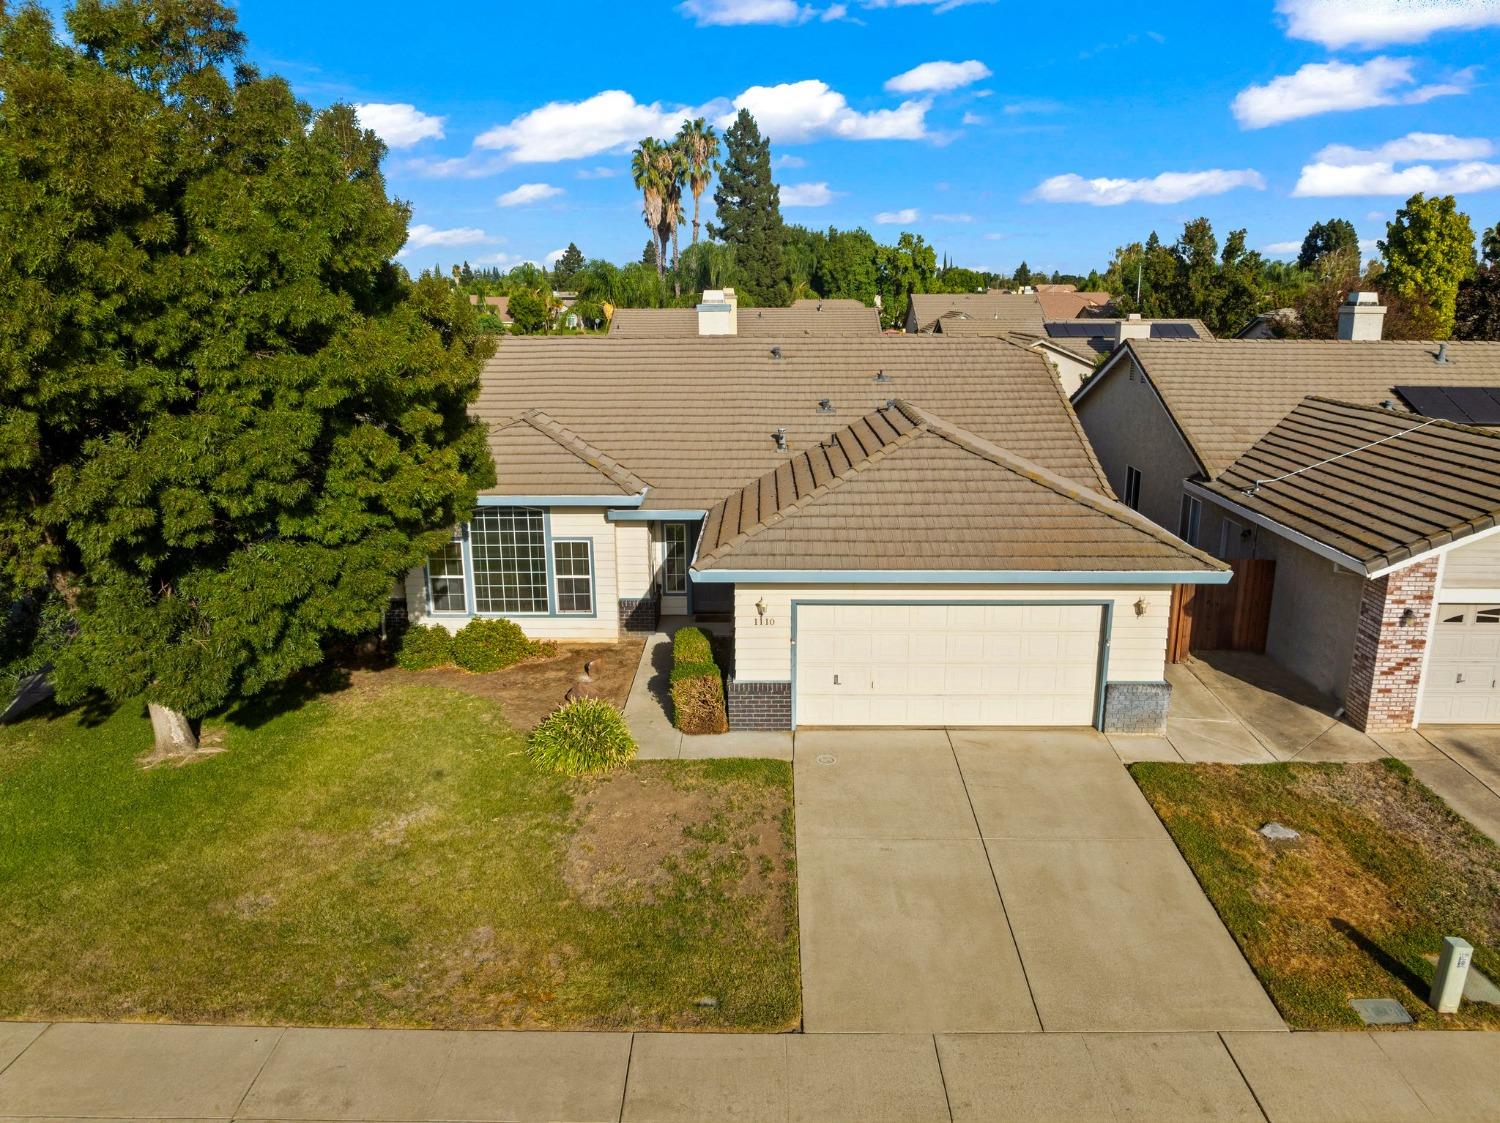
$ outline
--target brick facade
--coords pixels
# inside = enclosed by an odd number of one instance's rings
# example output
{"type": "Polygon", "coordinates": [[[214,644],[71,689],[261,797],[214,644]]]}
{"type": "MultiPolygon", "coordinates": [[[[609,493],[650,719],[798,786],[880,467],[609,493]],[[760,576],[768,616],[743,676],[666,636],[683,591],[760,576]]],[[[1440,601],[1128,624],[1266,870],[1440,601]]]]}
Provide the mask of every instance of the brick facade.
{"type": "Polygon", "coordinates": [[[782,731],[791,729],[792,716],[791,682],[765,681],[740,681],[731,677],[727,682],[726,699],[730,730],[782,731]]]}
{"type": "Polygon", "coordinates": [[[621,632],[655,632],[659,621],[659,601],[654,597],[623,599],[618,600],[619,625],[621,632]]]}
{"type": "Polygon", "coordinates": [[[1417,696],[1435,599],[1437,559],[1411,565],[1380,578],[1366,580],[1361,595],[1353,655],[1345,704],[1348,719],[1355,727],[1371,734],[1409,729],[1415,722],[1417,696]]]}
{"type": "Polygon", "coordinates": [[[1165,731],[1172,690],[1170,682],[1106,682],[1102,730],[1107,733],[1163,735],[1165,731]]]}

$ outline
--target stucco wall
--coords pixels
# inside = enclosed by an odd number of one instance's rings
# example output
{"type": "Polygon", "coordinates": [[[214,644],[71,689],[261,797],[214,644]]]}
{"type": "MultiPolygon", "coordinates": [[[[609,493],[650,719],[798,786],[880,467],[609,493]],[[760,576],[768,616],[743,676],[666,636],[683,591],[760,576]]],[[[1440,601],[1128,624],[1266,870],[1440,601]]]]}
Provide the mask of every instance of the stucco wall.
{"type": "Polygon", "coordinates": [[[1064,393],[1071,396],[1094,371],[1094,364],[1071,354],[1064,355],[1050,349],[1043,349],[1039,351],[1051,364],[1058,377],[1064,393]]]}
{"type": "Polygon", "coordinates": [[[1183,480],[1198,474],[1198,465],[1154,390],[1137,371],[1135,381],[1128,377],[1134,362],[1127,358],[1119,361],[1108,377],[1090,390],[1074,408],[1116,494],[1124,498],[1126,465],[1132,465],[1142,472],[1140,512],[1175,535],[1179,530],[1183,480]]]}
{"type": "Polygon", "coordinates": [[[876,600],[904,601],[1029,600],[1106,600],[1114,602],[1111,647],[1106,676],[1109,681],[1159,681],[1164,678],[1166,644],[1171,594],[1167,586],[1135,586],[821,585],[798,586],[737,584],[735,588],[735,678],[748,681],[788,681],[791,677],[791,601],[876,600]],[[1146,614],[1136,616],[1135,601],[1145,598],[1146,614]],[[767,607],[764,619],[755,604],[763,599],[767,607]]]}

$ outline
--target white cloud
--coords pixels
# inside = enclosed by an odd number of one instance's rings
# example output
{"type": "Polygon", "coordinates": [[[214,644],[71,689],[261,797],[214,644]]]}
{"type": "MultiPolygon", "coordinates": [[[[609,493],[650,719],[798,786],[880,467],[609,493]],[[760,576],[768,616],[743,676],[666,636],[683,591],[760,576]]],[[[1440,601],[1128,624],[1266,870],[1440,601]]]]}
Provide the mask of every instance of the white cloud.
{"type": "Polygon", "coordinates": [[[682,14],[695,20],[697,26],[792,25],[805,23],[814,19],[825,22],[847,18],[847,5],[839,3],[821,9],[808,5],[801,5],[792,0],[685,0],[677,6],[682,14]]]}
{"type": "Polygon", "coordinates": [[[961,62],[934,61],[921,64],[888,80],[885,84],[886,91],[898,93],[939,92],[954,90],[991,76],[992,72],[984,63],[972,59],[961,62]]]}
{"type": "Polygon", "coordinates": [[[1357,164],[1337,164],[1318,162],[1304,166],[1292,194],[1301,197],[1363,196],[1377,195],[1408,196],[1414,193],[1453,194],[1500,189],[1500,164],[1477,161],[1467,161],[1438,167],[1428,164],[1417,164],[1398,169],[1388,160],[1357,164]]]}
{"type": "Polygon", "coordinates": [[[961,123],[965,126],[980,126],[988,123],[988,119],[982,115],[967,110],[963,115],[961,123]]]}
{"type": "Polygon", "coordinates": [[[804,158],[791,154],[784,154],[773,157],[773,167],[782,168],[798,169],[806,166],[807,162],[804,158]]]}
{"type": "Polygon", "coordinates": [[[554,265],[566,254],[566,247],[562,248],[556,249],[546,254],[544,260],[548,266],[554,265]]]}
{"type": "Polygon", "coordinates": [[[1362,149],[1341,145],[1329,145],[1318,152],[1315,159],[1320,162],[1344,165],[1379,162],[1408,162],[1420,160],[1460,160],[1484,158],[1494,154],[1494,144],[1485,138],[1467,138],[1446,134],[1414,132],[1371,149],[1362,149]]]}
{"type": "Polygon", "coordinates": [[[1085,203],[1097,206],[1110,206],[1133,202],[1168,204],[1195,198],[1220,194],[1241,187],[1264,189],[1266,183],[1260,173],[1251,169],[1237,170],[1212,169],[1198,172],[1165,172],[1154,177],[1137,179],[1101,178],[1087,179],[1072,173],[1050,177],[1036,187],[1030,197],[1049,202],[1085,203]]]}
{"type": "Polygon", "coordinates": [[[826,182],[816,182],[791,185],[785,185],[780,188],[780,202],[783,207],[814,207],[828,205],[840,194],[831,190],[826,182]]]}
{"type": "Polygon", "coordinates": [[[362,126],[373,131],[392,149],[410,147],[426,139],[443,139],[445,117],[426,114],[407,103],[361,103],[354,106],[362,126]]]}
{"type": "MultiPolygon", "coordinates": [[[[820,80],[810,79],[774,86],[752,86],[735,98],[734,109],[747,108],[755,117],[763,134],[776,143],[798,143],[825,136],[854,140],[899,139],[914,140],[926,137],[925,114],[931,105],[927,99],[908,100],[896,108],[859,112],[849,107],[845,97],[820,80]]],[[[733,119],[733,114],[725,114],[719,122],[726,127],[733,119]]]]}
{"type": "Polygon", "coordinates": [[[973,221],[973,216],[966,213],[935,213],[930,216],[932,221],[946,223],[969,223],[973,221]]]}
{"type": "Polygon", "coordinates": [[[1286,241],[1267,244],[1262,252],[1275,256],[1281,257],[1299,254],[1301,247],[1301,241],[1286,241]]]}
{"type": "Polygon", "coordinates": [[[469,227],[439,229],[427,224],[417,224],[409,228],[407,240],[402,251],[404,253],[431,247],[451,247],[479,244],[495,241],[484,229],[469,227]]]}
{"type": "Polygon", "coordinates": [[[590,180],[612,178],[622,173],[619,167],[602,166],[580,169],[576,174],[579,179],[590,180]]]}
{"type": "Polygon", "coordinates": [[[1306,197],[1362,196],[1387,195],[1404,197],[1417,192],[1448,194],[1489,190],[1500,186],[1500,165],[1480,159],[1494,154],[1494,144],[1483,138],[1466,138],[1445,134],[1411,133],[1373,148],[1363,149],[1342,145],[1328,145],[1315,155],[1312,162],[1303,166],[1292,195],[1306,197]],[[1440,166],[1421,161],[1449,161],[1440,166]]]}
{"type": "Polygon", "coordinates": [[[1331,49],[1354,47],[1373,48],[1388,44],[1422,42],[1437,32],[1471,30],[1500,24],[1500,3],[1495,0],[1429,0],[1420,4],[1414,0],[1278,0],[1276,8],[1287,24],[1287,34],[1293,38],[1313,41],[1331,49]]]}
{"type": "Polygon", "coordinates": [[[542,201],[563,194],[563,189],[544,183],[525,183],[497,197],[496,204],[501,207],[509,207],[526,205],[542,201]]]}
{"type": "Polygon", "coordinates": [[[910,224],[916,222],[920,216],[917,208],[905,208],[900,210],[891,212],[882,212],[873,217],[876,224],[910,224]]]}
{"type": "Polygon", "coordinates": [[[579,102],[554,101],[519,116],[506,124],[494,126],[475,140],[476,149],[499,151],[514,163],[550,162],[591,156],[627,146],[648,135],[669,136],[675,133],[684,120],[701,114],[690,107],[668,107],[659,102],[640,104],[626,91],[608,89],[579,102]]]}
{"type": "Polygon", "coordinates": [[[1242,128],[1254,129],[1328,112],[1354,110],[1378,106],[1421,103],[1437,97],[1467,92],[1472,82],[1472,72],[1460,71],[1447,82],[1412,88],[1414,60],[1378,56],[1358,65],[1336,61],[1306,64],[1291,75],[1278,76],[1264,85],[1247,87],[1235,97],[1231,109],[1242,128]]]}
{"type": "Polygon", "coordinates": [[[910,7],[931,7],[936,14],[941,14],[973,4],[992,4],[996,0],[862,0],[862,7],[874,9],[910,7]]]}

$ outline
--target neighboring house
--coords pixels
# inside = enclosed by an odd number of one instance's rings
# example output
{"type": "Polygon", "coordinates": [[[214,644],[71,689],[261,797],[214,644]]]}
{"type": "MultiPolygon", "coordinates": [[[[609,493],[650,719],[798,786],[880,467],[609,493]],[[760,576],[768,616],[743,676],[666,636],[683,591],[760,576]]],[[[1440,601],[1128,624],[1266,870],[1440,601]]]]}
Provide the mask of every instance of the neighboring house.
{"type": "Polygon", "coordinates": [[[1042,335],[1045,316],[1036,293],[1015,293],[987,292],[983,293],[914,293],[910,295],[904,326],[909,334],[939,331],[938,321],[946,317],[989,322],[996,331],[1024,331],[1042,335]]]}
{"type": "Polygon", "coordinates": [[[762,308],[740,308],[734,289],[705,291],[697,308],[640,309],[616,308],[610,323],[610,335],[640,338],[688,337],[702,335],[741,335],[755,337],[786,337],[816,335],[880,335],[879,311],[856,300],[798,300],[788,307],[762,308]]]}
{"type": "Polygon", "coordinates": [[[536,638],[605,640],[693,615],[733,630],[730,722],[734,728],[788,728],[797,723],[1092,725],[1107,729],[1157,729],[1166,713],[1165,650],[1172,585],[1227,581],[1226,567],[1168,535],[1115,500],[1056,380],[1040,357],[1000,341],[873,337],[504,339],[487,366],[476,411],[488,424],[498,480],[448,546],[405,582],[410,619],[456,627],[475,615],[512,617],[536,638]]]}
{"type": "Polygon", "coordinates": [[[1108,292],[1078,291],[1072,285],[1037,285],[1037,297],[1046,320],[1068,320],[1094,316],[1109,316],[1113,309],[1111,296],[1108,292]]]}
{"type": "MultiPolygon", "coordinates": [[[[1111,484],[1130,506],[1221,558],[1263,557],[1276,561],[1265,651],[1304,679],[1342,700],[1356,725],[1375,731],[1453,720],[1500,721],[1500,665],[1461,704],[1423,688],[1435,647],[1452,647],[1447,631],[1429,633],[1429,627],[1457,629],[1440,611],[1458,605],[1480,633],[1500,601],[1500,540],[1481,534],[1500,511],[1477,512],[1495,469],[1476,454],[1452,479],[1448,459],[1425,463],[1417,439],[1393,431],[1427,416],[1452,417],[1460,403],[1476,410],[1500,393],[1500,344],[1346,340],[1127,341],[1072,398],[1111,484]],[[1340,480],[1321,510],[1274,512],[1276,489],[1300,489],[1313,481],[1340,480]],[[1356,472],[1350,434],[1389,431],[1393,437],[1356,472]],[[1259,496],[1233,498],[1247,472],[1262,480],[1301,469],[1294,481],[1261,486],[1259,496]],[[1407,465],[1399,481],[1385,474],[1388,456],[1407,465]],[[1311,395],[1339,404],[1313,408],[1303,401],[1311,395]],[[1388,407],[1382,415],[1361,407],[1388,407]]],[[[1345,335],[1378,334],[1379,306],[1358,293],[1344,308],[1345,335]]],[[[1422,440],[1438,440],[1438,424],[1422,428],[1422,440]]],[[[1470,674],[1464,684],[1475,689],[1480,675],[1470,674]]]]}
{"type": "Polygon", "coordinates": [[[490,295],[481,297],[470,293],[469,300],[472,305],[483,305],[481,310],[496,317],[501,323],[509,325],[514,322],[509,312],[509,295],[490,295]]]}

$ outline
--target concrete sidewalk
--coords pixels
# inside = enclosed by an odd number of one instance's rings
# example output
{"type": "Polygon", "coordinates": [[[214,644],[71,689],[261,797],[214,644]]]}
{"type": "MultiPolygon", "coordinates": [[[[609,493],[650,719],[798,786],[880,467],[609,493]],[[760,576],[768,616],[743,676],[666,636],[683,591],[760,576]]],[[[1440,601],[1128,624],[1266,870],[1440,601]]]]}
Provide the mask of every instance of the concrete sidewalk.
{"type": "Polygon", "coordinates": [[[1375,1033],[823,1034],[737,1035],[483,1032],[0,1023],[0,1119],[98,1119],[404,1121],[714,1121],[954,1123],[988,1121],[1224,1120],[1279,1123],[1493,1120],[1500,1117],[1500,1033],[1375,1033]]]}

